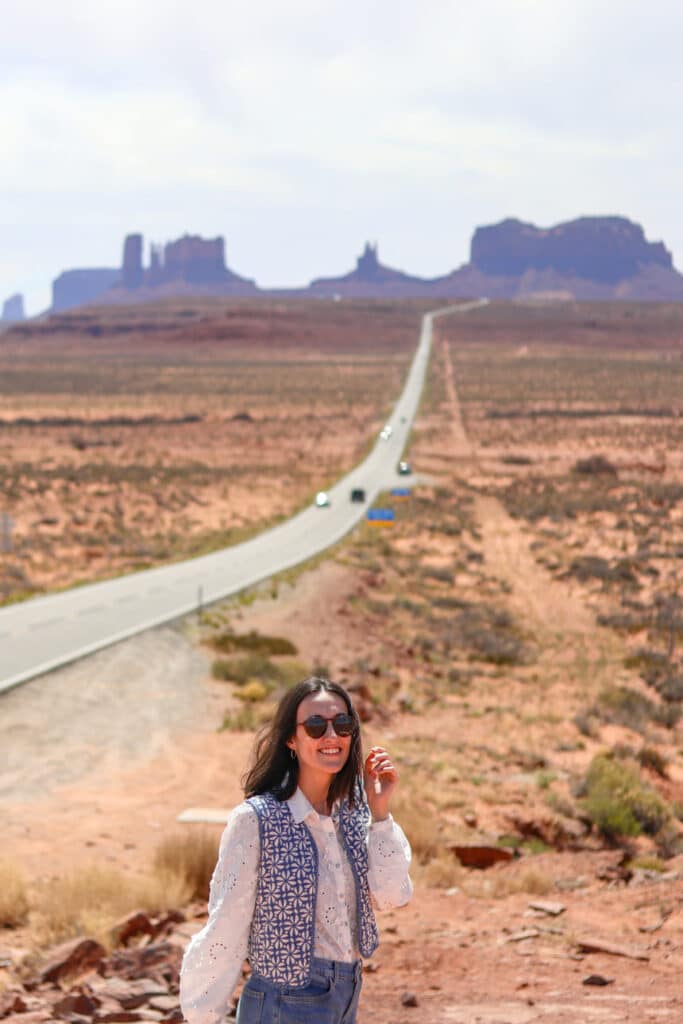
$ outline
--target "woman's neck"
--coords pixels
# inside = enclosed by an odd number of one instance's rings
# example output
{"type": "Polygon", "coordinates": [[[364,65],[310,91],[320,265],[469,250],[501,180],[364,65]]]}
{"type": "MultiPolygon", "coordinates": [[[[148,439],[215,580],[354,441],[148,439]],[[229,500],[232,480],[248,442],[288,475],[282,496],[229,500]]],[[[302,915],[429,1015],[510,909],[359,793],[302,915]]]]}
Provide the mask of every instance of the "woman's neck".
{"type": "Polygon", "coordinates": [[[330,780],[328,776],[321,779],[308,777],[302,779],[300,775],[298,782],[298,786],[314,809],[320,814],[325,815],[329,814],[329,796],[330,780]]]}

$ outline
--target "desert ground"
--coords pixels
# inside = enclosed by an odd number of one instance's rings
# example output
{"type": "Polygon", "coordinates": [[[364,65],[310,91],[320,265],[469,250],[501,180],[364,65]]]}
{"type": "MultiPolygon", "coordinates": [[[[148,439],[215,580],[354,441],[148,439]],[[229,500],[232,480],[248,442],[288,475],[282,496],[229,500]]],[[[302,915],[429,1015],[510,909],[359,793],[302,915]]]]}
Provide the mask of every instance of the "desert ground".
{"type": "MultiPolygon", "coordinates": [[[[0,933],[0,986],[8,1006],[21,990],[24,1021],[48,1019],[61,989],[21,989],[49,954],[47,941],[65,938],[84,922],[54,922],[46,914],[50,889],[93,864],[106,865],[127,883],[149,876],[162,838],[195,830],[217,842],[220,825],[178,825],[176,818],[187,807],[229,808],[241,799],[240,781],[257,729],[282,686],[305,671],[325,672],[354,689],[363,714],[365,743],[381,742],[394,753],[402,774],[395,815],[411,839],[416,892],[410,906],[380,915],[381,947],[366,968],[360,1020],[388,1024],[482,1021],[488,1024],[679,1021],[683,1007],[683,859],[682,668],[683,476],[681,397],[683,393],[683,313],[674,307],[499,304],[439,323],[427,387],[408,451],[415,475],[411,495],[397,502],[393,528],[362,525],[323,559],[185,621],[136,638],[4,695],[0,713],[2,857],[22,871],[30,899],[29,916],[0,933]]],[[[331,423],[330,457],[299,477],[289,506],[278,487],[260,484],[261,452],[242,439],[239,458],[260,499],[240,525],[252,529],[308,499],[321,473],[335,474],[354,462],[383,420],[417,338],[418,308],[382,309],[394,326],[372,350],[362,403],[335,381],[329,390],[359,413],[349,437],[331,423]],[[391,372],[392,396],[380,386],[391,372]]],[[[292,328],[286,348],[298,365],[265,399],[236,400],[220,429],[242,408],[257,419],[266,405],[279,425],[269,437],[298,443],[307,401],[285,397],[305,362],[300,334],[292,328]]],[[[59,471],[75,449],[52,424],[5,427],[14,441],[27,431],[24,453],[39,468],[48,443],[59,471]]],[[[193,537],[230,514],[206,471],[205,520],[188,519],[186,540],[153,557],[182,557],[193,537]]],[[[356,373],[361,313],[348,343],[348,320],[324,352],[325,373],[336,348],[349,378],[356,373]]],[[[59,573],[21,561],[31,587],[65,585],[83,572],[79,556],[70,571],[65,547],[59,573]]],[[[42,350],[59,353],[58,333],[48,333],[30,355],[28,337],[12,339],[12,357],[31,381],[42,350]]],[[[35,398],[17,376],[1,419],[38,418],[35,398]]],[[[195,899],[168,936],[177,951],[203,920],[204,905],[195,899]]],[[[73,520],[57,498],[84,493],[92,516],[90,483],[78,476],[72,493],[61,486],[48,491],[65,533],[73,520]]],[[[110,364],[120,360],[112,331],[85,320],[110,364]]],[[[31,507],[31,470],[14,490],[14,520],[31,507]]],[[[48,387],[40,417],[64,416],[64,403],[48,387]]],[[[147,396],[143,406],[125,393],[117,412],[162,409],[147,396]]],[[[172,1019],[167,1008],[137,1010],[126,1019],[172,1019]]],[[[256,348],[262,363],[281,323],[273,312],[269,340],[256,348]]],[[[120,447],[98,447],[93,464],[119,458],[120,447]]],[[[90,560],[88,573],[109,573],[107,558],[90,560]]],[[[93,974],[60,983],[88,991],[93,974]]],[[[203,350],[210,365],[222,349],[216,338],[203,350]]],[[[262,330],[244,306],[241,330],[262,330]]],[[[109,395],[89,418],[112,416],[109,395]]],[[[217,455],[211,439],[200,461],[209,466],[217,455]]],[[[244,359],[244,337],[224,342],[244,359]]],[[[168,468],[181,460],[169,448],[168,468]]],[[[294,446],[291,462],[307,456],[294,446]]],[[[182,354],[182,328],[173,343],[182,354]]],[[[73,341],[76,357],[87,342],[73,341]]]]}

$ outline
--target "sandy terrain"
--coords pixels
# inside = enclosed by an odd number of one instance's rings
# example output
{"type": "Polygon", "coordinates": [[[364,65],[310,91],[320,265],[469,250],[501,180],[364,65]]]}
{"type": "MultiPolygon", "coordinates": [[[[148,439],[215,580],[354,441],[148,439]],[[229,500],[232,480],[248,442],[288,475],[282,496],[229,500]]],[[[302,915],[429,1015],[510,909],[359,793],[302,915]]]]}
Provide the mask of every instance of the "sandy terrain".
{"type": "MultiPolygon", "coordinates": [[[[379,1024],[475,1024],[568,1024],[572,1022],[678,1022],[682,1016],[683,922],[683,854],[670,855],[656,870],[623,869],[623,859],[658,853],[648,835],[613,848],[577,818],[572,788],[595,755],[606,749],[653,747],[667,760],[666,778],[642,770],[669,802],[683,806],[681,726],[625,724],[599,714],[599,695],[616,684],[653,696],[627,657],[640,644],[660,642],[657,633],[623,631],[598,624],[595,617],[651,601],[658,587],[677,585],[681,561],[669,555],[681,538],[680,453],[668,449],[663,481],[670,489],[650,496],[650,471],[623,470],[613,487],[618,511],[611,511],[603,484],[565,477],[565,469],[585,453],[585,438],[562,421],[553,442],[544,443],[523,420],[500,422],[487,419],[473,385],[459,379],[460,342],[437,345],[429,394],[411,444],[410,460],[438,482],[419,488],[389,534],[360,529],[326,561],[247,604],[229,601],[218,610],[234,631],[289,637],[304,664],[326,666],[336,679],[369,685],[378,706],[365,728],[365,742],[380,741],[395,751],[404,781],[396,812],[414,842],[416,894],[409,908],[381,915],[382,944],[365,976],[361,1021],[379,1024]],[[487,660],[475,645],[482,637],[456,632],[464,606],[471,610],[505,609],[518,630],[503,637],[521,643],[526,653],[503,663],[487,660]],[[459,866],[451,845],[496,842],[505,836],[517,837],[520,856],[483,872],[459,866]],[[638,587],[570,572],[572,560],[588,551],[605,557],[632,556],[638,587]],[[544,475],[553,482],[553,501],[583,500],[567,517],[559,504],[533,519],[528,512],[539,497],[534,477],[544,475]],[[585,951],[588,939],[616,946],[621,954],[585,951]],[[558,914],[529,905],[538,900],[562,904],[558,914]],[[531,462],[505,462],[523,452],[531,462]],[[636,489],[642,504],[628,512],[636,489]],[[607,984],[585,984],[594,975],[607,984]]],[[[226,709],[237,705],[234,686],[212,680],[206,628],[192,619],[181,627],[154,631],[15,691],[3,699],[1,729],[3,852],[36,878],[55,876],[96,859],[135,873],[146,871],[160,837],[178,828],[175,817],[187,806],[230,807],[240,799],[239,779],[249,756],[253,733],[217,730],[226,709]]],[[[31,943],[20,929],[0,937],[0,963],[31,943]]],[[[633,462],[631,435],[624,446],[606,452],[620,467],[633,462]]],[[[653,452],[667,440],[648,420],[644,424],[653,452]]],[[[486,638],[497,635],[494,620],[484,618],[486,638]]],[[[183,925],[183,936],[202,924],[200,917],[183,925]]]]}

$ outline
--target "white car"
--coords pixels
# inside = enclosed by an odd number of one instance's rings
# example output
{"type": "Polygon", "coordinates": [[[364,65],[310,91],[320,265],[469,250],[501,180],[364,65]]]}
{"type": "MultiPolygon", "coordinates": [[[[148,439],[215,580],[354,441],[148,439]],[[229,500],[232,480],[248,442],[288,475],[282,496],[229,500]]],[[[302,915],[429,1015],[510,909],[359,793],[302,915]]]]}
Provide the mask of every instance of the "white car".
{"type": "Polygon", "coordinates": [[[316,507],[329,507],[331,502],[327,493],[323,491],[316,493],[315,502],[316,507]]]}
{"type": "Polygon", "coordinates": [[[380,432],[380,437],[384,440],[388,440],[392,436],[393,430],[392,426],[389,424],[385,424],[385,425],[380,432]]]}

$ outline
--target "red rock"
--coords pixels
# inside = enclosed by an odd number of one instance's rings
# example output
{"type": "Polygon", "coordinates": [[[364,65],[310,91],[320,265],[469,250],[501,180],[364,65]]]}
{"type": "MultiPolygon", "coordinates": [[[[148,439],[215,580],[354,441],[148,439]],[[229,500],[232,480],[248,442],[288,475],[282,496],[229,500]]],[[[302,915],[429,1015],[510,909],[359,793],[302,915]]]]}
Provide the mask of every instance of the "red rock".
{"type": "Polygon", "coordinates": [[[28,1005],[23,995],[19,992],[10,991],[3,994],[0,998],[0,1019],[13,1014],[25,1013],[28,1009],[28,1005]]]}
{"type": "Polygon", "coordinates": [[[617,956],[621,956],[645,961],[649,960],[649,953],[645,948],[622,944],[617,944],[610,941],[592,937],[582,939],[578,939],[576,944],[579,951],[588,953],[599,952],[617,956]]]}
{"type": "Polygon", "coordinates": [[[98,966],[107,954],[105,948],[93,939],[79,937],[68,941],[54,948],[47,963],[43,966],[38,975],[38,983],[49,982],[56,982],[66,977],[73,976],[84,973],[98,966]]]}
{"type": "Polygon", "coordinates": [[[93,995],[83,991],[75,991],[69,993],[55,1003],[52,1008],[55,1015],[62,1016],[76,1014],[81,1016],[90,1017],[94,1016],[100,1005],[100,1000],[96,999],[93,995]]]}
{"type": "Polygon", "coordinates": [[[115,946],[126,945],[132,939],[143,934],[150,935],[154,933],[154,927],[149,917],[144,911],[138,910],[127,915],[113,926],[110,933],[113,942],[115,946]]]}
{"type": "Polygon", "coordinates": [[[509,849],[487,845],[454,845],[449,848],[456,856],[463,866],[481,869],[485,869],[499,862],[507,862],[513,859],[513,853],[509,849]]]}
{"type": "Polygon", "coordinates": [[[416,1007],[419,1005],[417,995],[412,992],[404,992],[401,996],[401,1005],[408,1007],[416,1007]]]}

